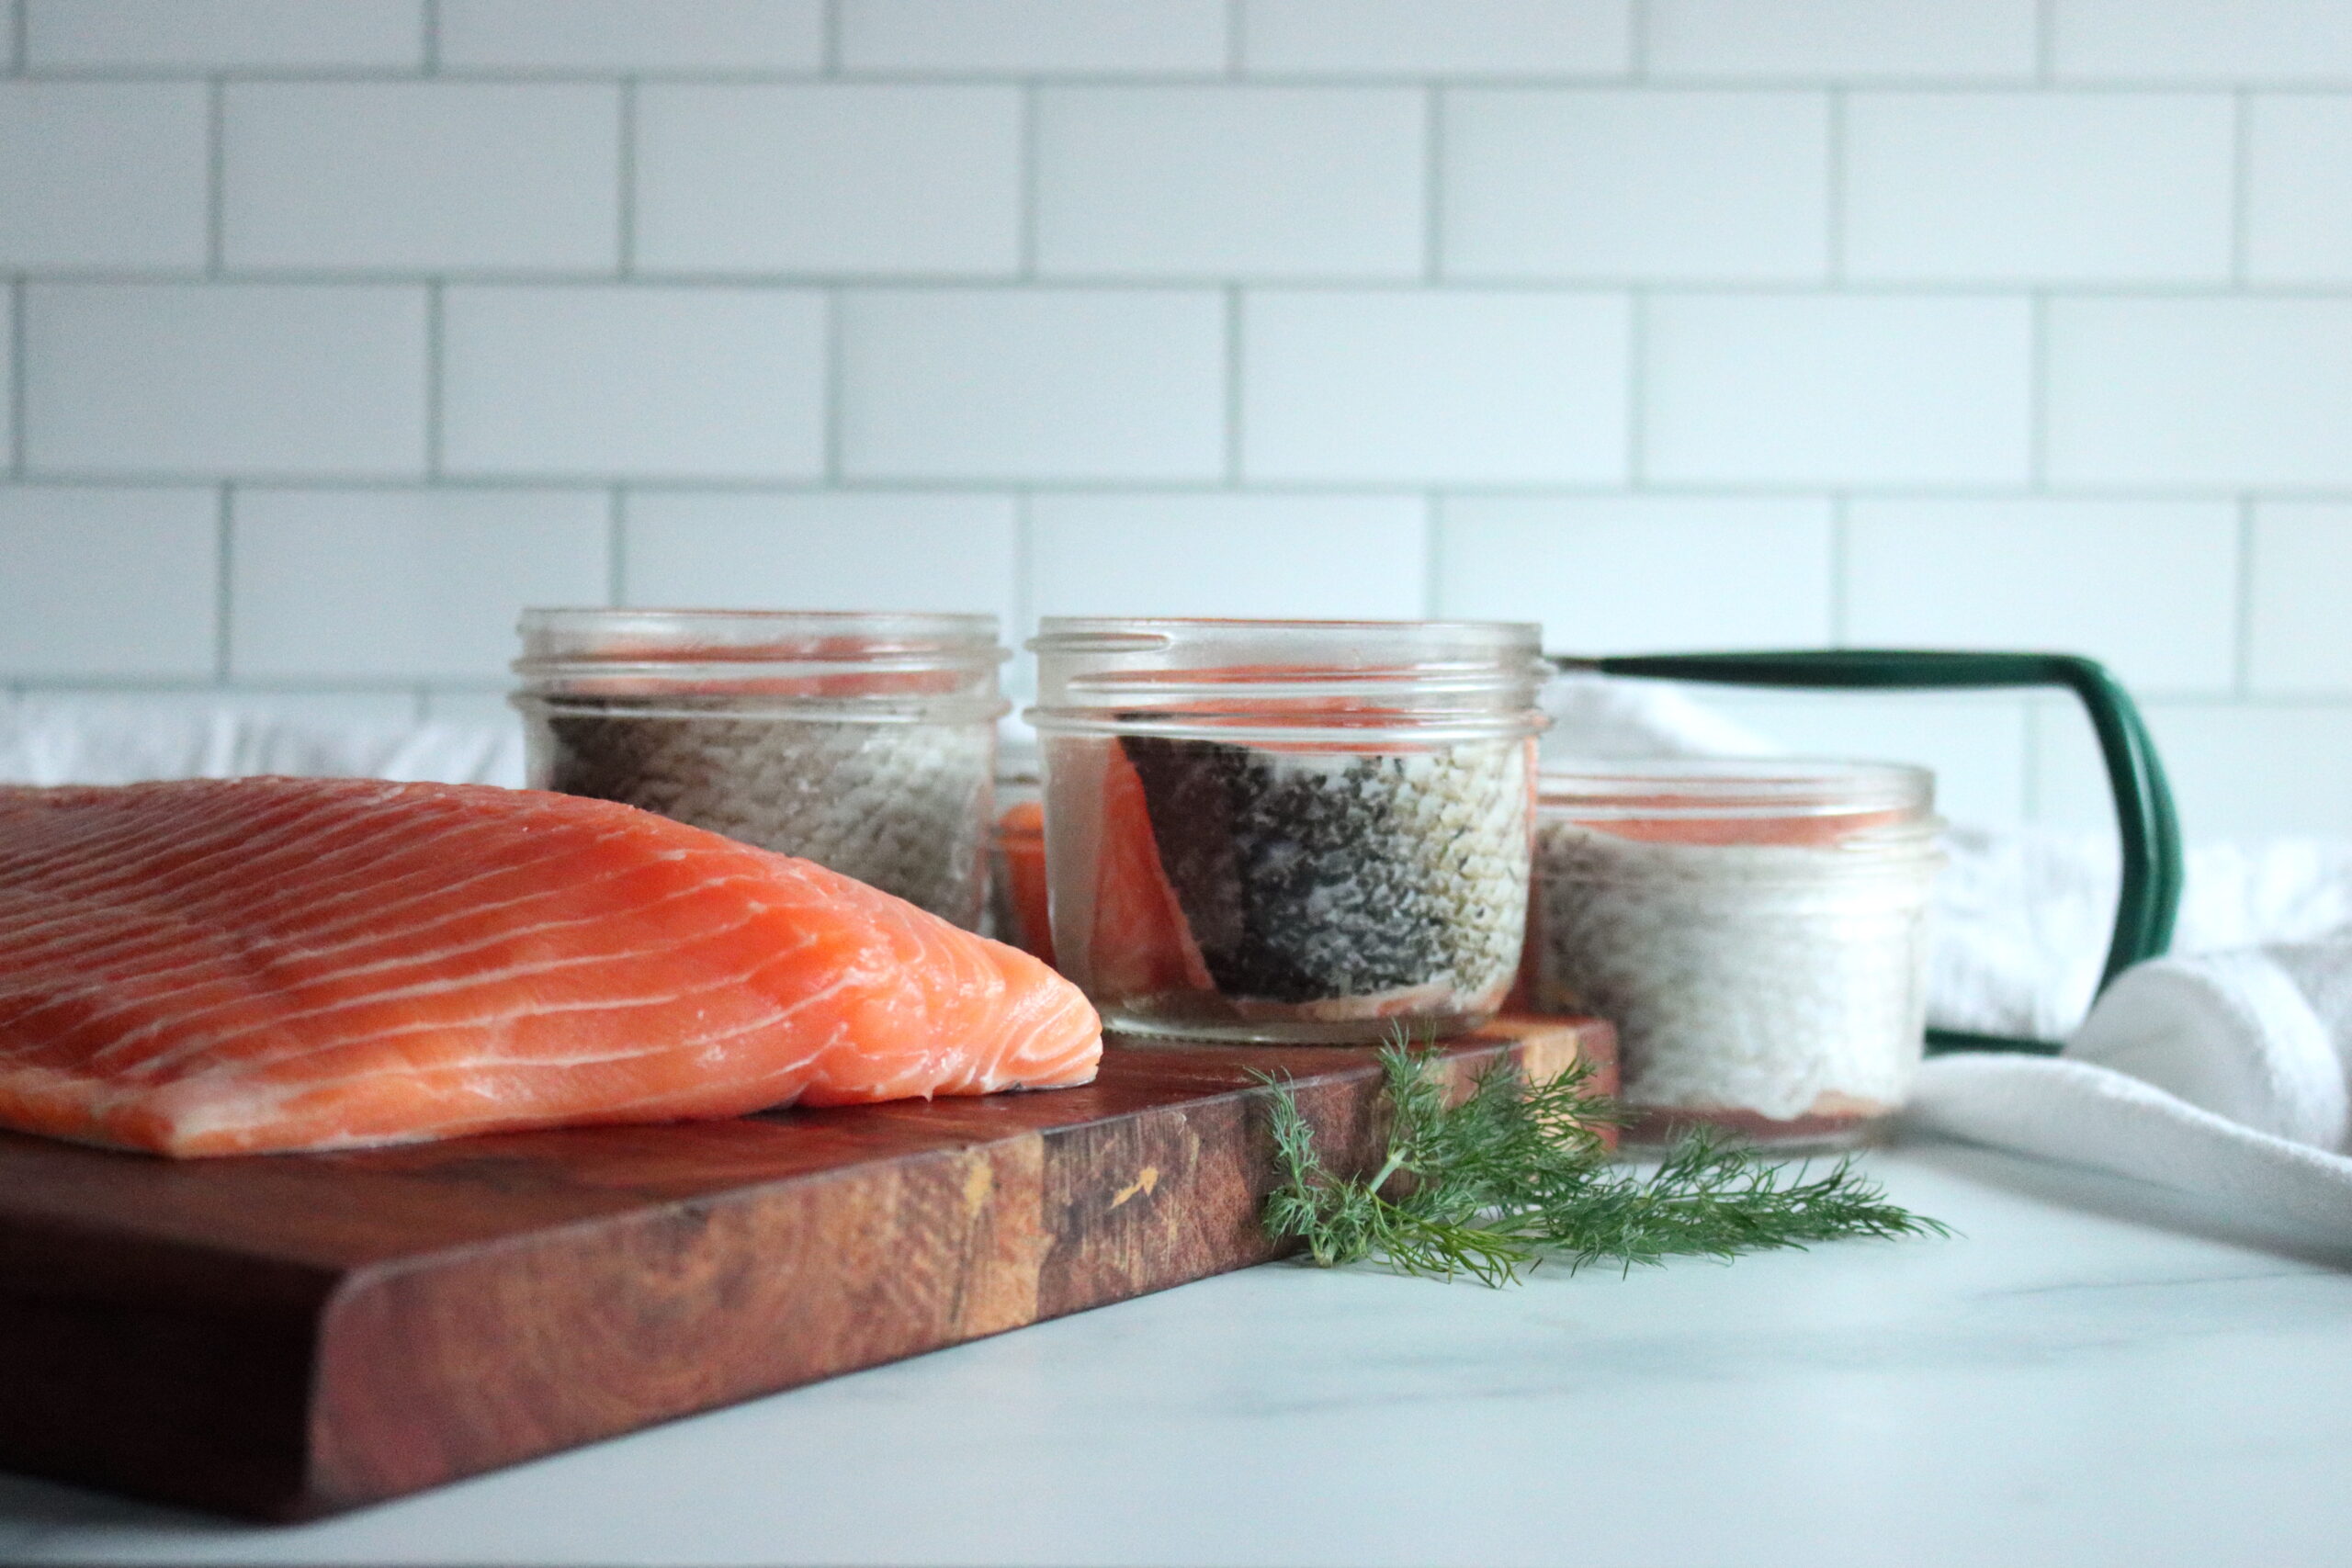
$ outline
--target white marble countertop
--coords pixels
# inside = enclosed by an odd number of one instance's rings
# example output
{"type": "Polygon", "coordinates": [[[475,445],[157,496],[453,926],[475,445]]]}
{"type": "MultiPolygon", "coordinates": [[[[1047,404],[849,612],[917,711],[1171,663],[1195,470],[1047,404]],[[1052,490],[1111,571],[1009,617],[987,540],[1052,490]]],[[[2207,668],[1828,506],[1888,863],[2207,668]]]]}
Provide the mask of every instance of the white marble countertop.
{"type": "Polygon", "coordinates": [[[1544,1272],[1513,1291],[1280,1266],[1258,1269],[753,1403],[310,1527],[255,1529],[0,1475],[0,1558],[17,1562],[987,1564],[1986,1564],[2342,1563],[2352,1543],[2352,1271],[2287,1246],[2156,1225],[2146,1190],[1978,1150],[1928,1145],[1871,1156],[1895,1198],[1960,1227],[1956,1240],[1859,1245],[1634,1274],[1544,1272]]]}

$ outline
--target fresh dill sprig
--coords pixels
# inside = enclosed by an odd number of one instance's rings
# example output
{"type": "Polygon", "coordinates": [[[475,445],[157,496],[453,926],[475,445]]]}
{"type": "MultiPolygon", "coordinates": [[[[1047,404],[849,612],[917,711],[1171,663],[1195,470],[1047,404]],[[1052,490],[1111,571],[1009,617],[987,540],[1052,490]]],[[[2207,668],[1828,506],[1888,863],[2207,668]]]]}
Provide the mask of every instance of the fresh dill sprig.
{"type": "Polygon", "coordinates": [[[1704,1132],[1689,1134],[1646,1177],[1613,1165],[1599,1130],[1623,1120],[1614,1101],[1590,1088],[1590,1066],[1580,1063],[1552,1079],[1532,1082],[1509,1064],[1487,1069],[1460,1103],[1449,1106],[1432,1071],[1437,1054],[1396,1042],[1380,1051],[1387,1122],[1385,1159],[1370,1179],[1342,1179],[1328,1170],[1289,1083],[1268,1077],[1279,1179],[1261,1215],[1272,1235],[1302,1239],[1310,1260],[1326,1268],[1373,1258],[1405,1274],[1450,1279],[1464,1273],[1491,1286],[1512,1282],[1544,1259],[1561,1259],[1573,1270],[1597,1262],[1656,1265],[1675,1255],[1718,1258],[1856,1236],[1949,1235],[1947,1227],[1884,1201],[1881,1190],[1840,1160],[1826,1175],[1774,1164],[1756,1149],[1704,1132]]]}

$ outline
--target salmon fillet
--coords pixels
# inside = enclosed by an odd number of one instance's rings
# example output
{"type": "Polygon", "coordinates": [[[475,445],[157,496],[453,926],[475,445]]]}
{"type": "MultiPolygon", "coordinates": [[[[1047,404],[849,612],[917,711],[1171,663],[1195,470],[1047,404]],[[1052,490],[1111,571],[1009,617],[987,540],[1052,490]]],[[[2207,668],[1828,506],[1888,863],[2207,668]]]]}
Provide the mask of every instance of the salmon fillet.
{"type": "Polygon", "coordinates": [[[1102,1046],[1098,1019],[1077,988],[1035,960],[835,873],[617,804],[498,787],[335,780],[250,779],[0,791],[0,1125],[88,1143],[187,1156],[349,1147],[532,1127],[724,1117],[789,1104],[823,1105],[1080,1084],[1092,1078],[1102,1046]]]}

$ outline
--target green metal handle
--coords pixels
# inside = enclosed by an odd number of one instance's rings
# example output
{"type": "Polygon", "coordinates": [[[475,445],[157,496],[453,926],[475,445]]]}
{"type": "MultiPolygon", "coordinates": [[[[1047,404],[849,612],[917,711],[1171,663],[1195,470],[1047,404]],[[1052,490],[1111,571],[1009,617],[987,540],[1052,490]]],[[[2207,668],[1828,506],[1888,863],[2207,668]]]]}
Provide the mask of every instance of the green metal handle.
{"type": "MultiPolygon", "coordinates": [[[[2095,660],[2071,654],[1886,649],[1812,650],[1648,655],[1555,660],[1564,667],[1615,675],[1757,686],[1842,689],[1972,689],[2057,686],[2074,691],[2092,725],[2106,767],[2121,840],[2121,884],[2112,936],[2100,981],[2101,989],[2132,964],[2162,954],[2170,945],[2181,892],[2183,865],[2178,824],[2172,795],[2151,735],[2126,691],[2095,660]]],[[[1929,1032],[1929,1050],[1989,1049],[2055,1053],[2055,1043],[1938,1030],[1929,1032]]]]}

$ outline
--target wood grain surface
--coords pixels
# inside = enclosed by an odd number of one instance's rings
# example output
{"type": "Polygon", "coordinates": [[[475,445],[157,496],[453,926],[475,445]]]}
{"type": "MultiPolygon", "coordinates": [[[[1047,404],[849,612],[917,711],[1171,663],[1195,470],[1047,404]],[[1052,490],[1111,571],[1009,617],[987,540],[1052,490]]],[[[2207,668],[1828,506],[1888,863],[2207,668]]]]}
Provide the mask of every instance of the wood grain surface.
{"type": "MultiPolygon", "coordinates": [[[[1255,1219],[1272,1174],[1260,1071],[1289,1076],[1339,1168],[1361,1168],[1373,1154],[1378,1071],[1369,1049],[1116,1042],[1093,1085],[1058,1091],[761,1115],[734,1121],[498,1135],[394,1149],[176,1163],[0,1133],[0,1465],[250,1517],[306,1517],[376,1501],[688,1414],[1146,1293],[1277,1256],[1255,1219]]],[[[1547,1075],[1583,1056],[1613,1069],[1611,1034],[1594,1021],[1519,1019],[1444,1046],[1456,1081],[1505,1058],[1547,1075]]]]}

